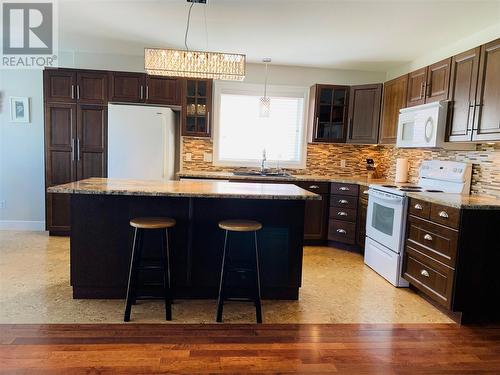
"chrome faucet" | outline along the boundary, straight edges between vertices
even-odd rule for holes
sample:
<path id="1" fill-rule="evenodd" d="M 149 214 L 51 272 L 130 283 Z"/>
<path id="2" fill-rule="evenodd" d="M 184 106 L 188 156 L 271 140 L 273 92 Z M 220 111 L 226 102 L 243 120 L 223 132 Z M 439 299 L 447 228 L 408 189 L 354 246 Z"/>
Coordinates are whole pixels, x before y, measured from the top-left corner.
<path id="1" fill-rule="evenodd" d="M 264 174 L 266 169 L 265 167 L 265 163 L 267 159 L 266 158 L 266 151 L 264 148 L 262 154 L 261 167 L 261 171 L 260 169 L 261 174 Z"/>

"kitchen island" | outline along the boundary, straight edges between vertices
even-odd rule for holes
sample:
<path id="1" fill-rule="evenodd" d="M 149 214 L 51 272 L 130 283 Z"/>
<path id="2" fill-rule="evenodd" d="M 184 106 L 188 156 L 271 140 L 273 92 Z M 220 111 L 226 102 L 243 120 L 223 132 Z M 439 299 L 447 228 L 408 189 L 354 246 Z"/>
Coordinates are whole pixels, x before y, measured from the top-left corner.
<path id="1" fill-rule="evenodd" d="M 177 225 L 170 231 L 172 284 L 175 298 L 216 298 L 222 257 L 223 231 L 218 228 L 218 221 L 225 219 L 252 219 L 263 223 L 263 228 L 258 234 L 263 298 L 278 299 L 297 299 L 301 283 L 304 206 L 305 200 L 318 200 L 320 196 L 290 184 L 259 184 L 200 181 L 155 181 L 92 178 L 48 188 L 48 193 L 71 194 L 71 207 L 70 272 L 74 298 L 125 298 L 131 249 L 132 231 L 128 223 L 131 218 L 145 216 L 167 216 L 176 219 Z M 248 252 L 245 248 L 253 245 L 246 233 L 231 237 L 230 247 L 235 260 L 243 260 Z M 152 232 L 144 236 L 144 257 L 156 258 L 160 248 L 160 234 Z M 152 272 L 141 276 L 143 283 L 154 284 L 160 276 Z M 235 279 L 232 284 L 238 286 L 234 291 L 235 295 L 243 292 L 246 286 L 246 280 Z"/>

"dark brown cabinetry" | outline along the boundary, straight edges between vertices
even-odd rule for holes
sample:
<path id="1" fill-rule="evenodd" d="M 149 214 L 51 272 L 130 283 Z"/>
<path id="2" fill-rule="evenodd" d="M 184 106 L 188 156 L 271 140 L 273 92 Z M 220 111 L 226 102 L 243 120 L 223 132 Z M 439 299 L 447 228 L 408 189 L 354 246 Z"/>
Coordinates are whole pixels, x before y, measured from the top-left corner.
<path id="1" fill-rule="evenodd" d="M 108 74 L 102 72 L 56 69 L 44 71 L 45 113 L 45 173 L 46 187 L 90 177 L 105 177 L 107 173 L 107 116 Z M 53 234 L 65 234 L 69 232 L 70 226 L 70 219 L 69 196 L 62 194 L 46 194 L 46 228 Z"/>
<path id="2" fill-rule="evenodd" d="M 181 87 L 182 83 L 180 78 L 152 76 L 147 75 L 146 78 L 145 99 L 146 103 L 165 105 L 181 105 Z"/>
<path id="3" fill-rule="evenodd" d="M 296 185 L 304 189 L 321 195 L 322 200 L 315 200 L 305 201 L 304 226 L 304 240 L 327 240 L 329 205 L 329 183 L 321 182 L 301 182 Z"/>
<path id="4" fill-rule="evenodd" d="M 379 135 L 380 133 L 379 143 L 384 144 L 395 144 L 396 142 L 399 113 L 400 109 L 406 107 L 406 103 L 408 79 L 408 74 L 389 81 L 384 84 L 383 95 L 383 104 L 380 128 Z"/>
<path id="5" fill-rule="evenodd" d="M 478 141 L 493 141 L 500 140 L 500 45 L 500 39 L 496 40 L 481 46 L 481 51 L 478 83 L 475 107 L 476 110 L 474 122 L 474 126 L 472 130 L 472 139 Z"/>
<path id="6" fill-rule="evenodd" d="M 212 108 L 212 80 L 202 79 L 186 79 L 184 91 L 185 95 L 183 102 L 182 131 L 183 136 L 209 137 L 211 134 L 211 123 L 210 125 Z"/>
<path id="7" fill-rule="evenodd" d="M 321 142 L 342 143 L 346 141 L 347 133 L 347 126 L 349 95 L 349 86 L 327 85 L 321 85 L 317 84 L 312 86 L 310 90 L 309 103 L 309 121 L 312 126 L 312 142 Z"/>
<path id="8" fill-rule="evenodd" d="M 450 69 L 451 59 L 449 58 L 420 69 L 408 74 L 407 107 L 448 99 L 449 87 Z"/>
<path id="9" fill-rule="evenodd" d="M 137 103 L 144 102 L 145 96 L 146 75 L 141 73 L 117 72 L 112 72 L 110 75 L 110 87 L 109 100 L 113 102 L 130 102 Z"/>
<path id="10" fill-rule="evenodd" d="M 422 68 L 408 74 L 407 104 L 406 102 L 407 107 L 411 106 L 420 105 L 425 103 L 425 88 L 427 77 L 427 68 Z"/>
<path id="11" fill-rule="evenodd" d="M 470 141 L 472 138 L 472 130 L 474 122 L 476 92 L 479 67 L 480 47 L 459 54 L 453 57 L 451 63 L 450 92 L 449 119 L 447 133 L 447 137 L 449 141 Z"/>
<path id="12" fill-rule="evenodd" d="M 328 240 L 352 245 L 356 244 L 356 228 L 357 218 L 358 200 L 359 186 L 355 184 L 331 183 L 330 210 L 328 230 Z"/>
<path id="13" fill-rule="evenodd" d="M 373 84 L 369 85 L 351 86 L 349 96 L 349 105 L 348 128 L 347 143 L 371 144 L 376 144 L 378 141 L 378 135 L 380 116 L 382 89 L 382 84 Z"/>

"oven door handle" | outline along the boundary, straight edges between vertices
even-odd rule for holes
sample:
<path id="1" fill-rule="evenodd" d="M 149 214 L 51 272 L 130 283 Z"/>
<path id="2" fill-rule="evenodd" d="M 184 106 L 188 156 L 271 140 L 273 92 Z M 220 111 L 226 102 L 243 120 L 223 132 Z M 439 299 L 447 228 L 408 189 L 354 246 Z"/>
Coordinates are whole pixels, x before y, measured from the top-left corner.
<path id="1" fill-rule="evenodd" d="M 377 193 L 371 190 L 369 190 L 368 193 L 368 195 L 374 198 L 391 202 L 401 202 L 403 199 L 403 197 L 391 197 L 387 195 Z"/>

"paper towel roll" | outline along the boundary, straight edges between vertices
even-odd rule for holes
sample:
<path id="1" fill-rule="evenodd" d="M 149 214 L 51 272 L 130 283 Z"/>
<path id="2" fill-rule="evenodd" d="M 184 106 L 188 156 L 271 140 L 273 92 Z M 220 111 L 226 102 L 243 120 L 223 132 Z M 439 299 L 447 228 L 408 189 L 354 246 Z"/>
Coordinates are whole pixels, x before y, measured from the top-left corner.
<path id="1" fill-rule="evenodd" d="M 407 182 L 408 180 L 408 159 L 406 158 L 397 158 L 396 161 L 396 171 L 395 182 Z"/>

